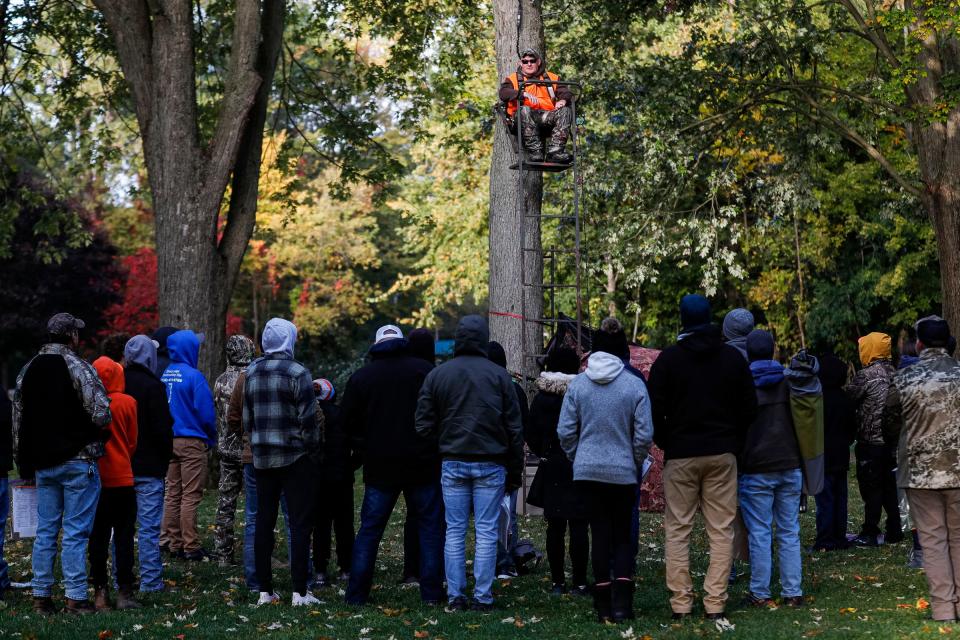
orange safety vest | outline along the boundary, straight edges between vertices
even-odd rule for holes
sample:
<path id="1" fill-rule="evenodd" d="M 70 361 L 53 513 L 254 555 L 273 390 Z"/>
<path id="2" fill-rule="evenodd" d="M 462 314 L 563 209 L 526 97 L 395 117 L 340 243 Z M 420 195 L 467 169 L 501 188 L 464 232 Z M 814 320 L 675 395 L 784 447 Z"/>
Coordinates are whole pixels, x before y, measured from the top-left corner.
<path id="1" fill-rule="evenodd" d="M 554 110 L 554 105 L 557 85 L 527 85 L 524 90 L 534 95 L 538 100 L 538 105 L 531 104 L 524 96 L 524 106 L 528 106 L 533 109 L 539 110 L 550 111 Z M 507 108 L 507 114 L 511 117 L 517 112 L 517 101 L 513 100 L 508 103 Z M 519 84 L 517 74 L 515 71 L 508 78 L 515 90 L 519 91 Z M 550 72 L 546 72 L 545 74 L 536 79 L 541 80 L 548 79 L 552 81 L 559 81 L 559 76 Z"/>

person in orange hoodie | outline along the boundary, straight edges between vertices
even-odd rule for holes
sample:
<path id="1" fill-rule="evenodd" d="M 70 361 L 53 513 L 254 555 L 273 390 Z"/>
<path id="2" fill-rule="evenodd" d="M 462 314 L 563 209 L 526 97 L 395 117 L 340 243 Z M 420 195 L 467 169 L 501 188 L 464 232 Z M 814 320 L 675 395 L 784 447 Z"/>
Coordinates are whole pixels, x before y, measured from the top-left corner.
<path id="1" fill-rule="evenodd" d="M 134 536 L 137 506 L 131 460 L 137 444 L 137 404 L 134 398 L 124 393 L 125 378 L 122 366 L 104 355 L 92 363 L 109 395 L 112 420 L 109 425 L 111 435 L 105 446 L 105 454 L 98 462 L 102 488 L 89 544 L 90 577 L 95 590 L 94 606 L 98 610 L 112 609 L 108 590 L 107 559 L 112 532 L 116 549 L 115 576 L 118 587 L 117 609 L 134 609 L 142 607 L 133 597 Z"/>

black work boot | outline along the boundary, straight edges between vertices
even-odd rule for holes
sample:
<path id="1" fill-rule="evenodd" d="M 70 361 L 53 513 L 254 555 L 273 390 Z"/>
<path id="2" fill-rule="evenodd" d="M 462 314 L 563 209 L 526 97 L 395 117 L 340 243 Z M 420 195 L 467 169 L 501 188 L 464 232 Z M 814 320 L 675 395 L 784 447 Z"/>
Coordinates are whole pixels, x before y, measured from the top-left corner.
<path id="1" fill-rule="evenodd" d="M 603 623 L 610 621 L 612 617 L 611 584 L 608 583 L 604 585 L 595 585 L 593 589 L 593 600 L 594 608 L 597 614 L 598 622 Z"/>
<path id="2" fill-rule="evenodd" d="M 612 588 L 612 620 L 615 622 L 620 622 L 634 618 L 633 604 L 634 584 L 633 580 L 629 579 L 618 579 L 614 581 Z"/>
<path id="3" fill-rule="evenodd" d="M 537 142 L 528 141 L 525 143 L 526 153 L 525 162 L 542 163 L 544 160 L 544 156 L 542 144 L 538 139 Z"/>
<path id="4" fill-rule="evenodd" d="M 551 145 L 547 150 L 546 159 L 547 162 L 562 164 L 570 164 L 573 160 L 573 156 L 565 151 L 562 146 L 555 146 Z"/>

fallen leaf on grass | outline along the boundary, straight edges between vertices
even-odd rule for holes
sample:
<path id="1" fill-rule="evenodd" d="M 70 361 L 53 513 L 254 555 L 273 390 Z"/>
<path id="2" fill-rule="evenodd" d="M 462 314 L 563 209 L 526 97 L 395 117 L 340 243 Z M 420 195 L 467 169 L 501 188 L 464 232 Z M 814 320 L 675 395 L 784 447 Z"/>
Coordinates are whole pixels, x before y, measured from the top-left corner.
<path id="1" fill-rule="evenodd" d="M 942 627 L 938 627 L 939 633 L 942 634 L 950 634 L 952 633 L 952 629 L 948 627 L 944 627 L 940 626 Z"/>
<path id="2" fill-rule="evenodd" d="M 428 638 L 430 634 L 429 633 L 428 631 L 420 630 L 416 630 L 414 633 L 414 637 L 419 639 Z"/>
<path id="3" fill-rule="evenodd" d="M 98 634 L 98 640 L 105 640 L 112 637 L 114 633 L 110 630 L 101 630 Z"/>
<path id="4" fill-rule="evenodd" d="M 930 605 L 928 601 L 921 596 L 916 602 L 915 608 L 922 611 L 928 609 Z"/>
<path id="5" fill-rule="evenodd" d="M 382 611 L 383 614 L 388 617 L 395 617 L 401 614 L 407 610 L 403 609 L 399 609 L 383 608 Z"/>
<path id="6" fill-rule="evenodd" d="M 715 621 L 715 626 L 718 632 L 731 632 L 735 631 L 735 625 L 725 618 L 720 618 Z"/>
<path id="7" fill-rule="evenodd" d="M 471 630 L 475 630 L 480 628 L 482 626 L 479 624 L 467 624 L 466 627 L 467 628 Z"/>
<path id="8" fill-rule="evenodd" d="M 621 638 L 628 640 L 635 640 L 634 630 L 632 626 L 625 630 L 620 633 Z"/>
<path id="9" fill-rule="evenodd" d="M 902 604 L 898 604 L 895 606 L 899 609 L 906 609 L 911 610 L 915 607 L 914 606 L 910 604 L 900 603 Z"/>
<path id="10" fill-rule="evenodd" d="M 846 608 L 841 608 L 839 611 L 840 614 L 849 614 L 856 613 L 857 609 L 852 607 L 844 607 Z"/>

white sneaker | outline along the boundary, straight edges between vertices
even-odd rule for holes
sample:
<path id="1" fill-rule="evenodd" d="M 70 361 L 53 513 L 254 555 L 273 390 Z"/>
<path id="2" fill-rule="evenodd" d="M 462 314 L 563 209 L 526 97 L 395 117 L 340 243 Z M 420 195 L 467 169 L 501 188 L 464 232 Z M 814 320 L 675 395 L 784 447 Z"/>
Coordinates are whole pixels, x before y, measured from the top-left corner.
<path id="1" fill-rule="evenodd" d="M 312 606 L 322 604 L 309 590 L 302 596 L 298 593 L 293 591 L 292 600 L 292 606 L 296 607 L 299 606 Z"/>
<path id="2" fill-rule="evenodd" d="M 278 594 L 274 593 L 267 592 L 261 591 L 259 594 L 259 599 L 257 603 L 257 606 L 274 604 L 279 602 L 280 598 Z"/>

